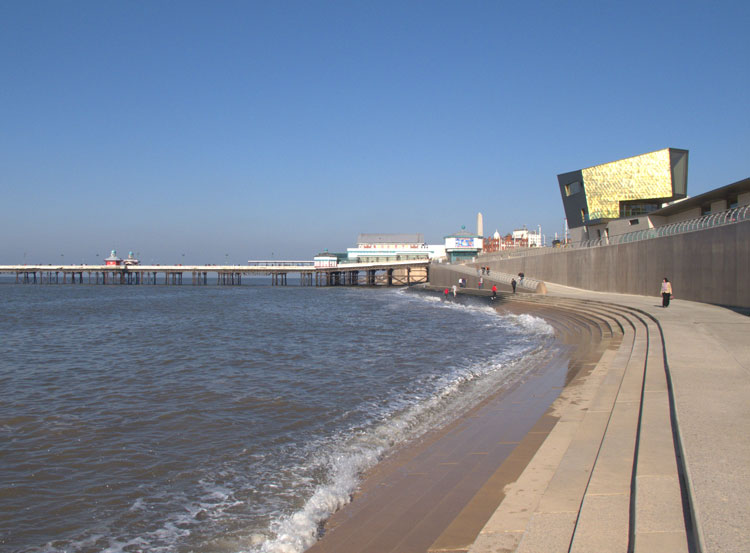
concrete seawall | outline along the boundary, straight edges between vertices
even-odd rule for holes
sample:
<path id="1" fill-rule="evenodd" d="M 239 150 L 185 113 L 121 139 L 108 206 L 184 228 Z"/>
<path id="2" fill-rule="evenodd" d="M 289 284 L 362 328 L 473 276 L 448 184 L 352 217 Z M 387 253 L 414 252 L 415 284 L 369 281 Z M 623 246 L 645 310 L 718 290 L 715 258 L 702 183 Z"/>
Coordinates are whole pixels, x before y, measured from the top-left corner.
<path id="1" fill-rule="evenodd" d="M 750 286 L 747 281 L 750 270 L 750 220 L 735 224 L 671 236 L 624 244 L 573 250 L 562 249 L 548 254 L 506 259 L 493 258 L 491 254 L 480 258 L 476 266 L 490 266 L 493 271 L 514 274 L 523 272 L 527 277 L 588 290 L 650 296 L 658 296 L 662 279 L 666 276 L 673 282 L 674 298 L 720 305 L 750 308 Z"/>

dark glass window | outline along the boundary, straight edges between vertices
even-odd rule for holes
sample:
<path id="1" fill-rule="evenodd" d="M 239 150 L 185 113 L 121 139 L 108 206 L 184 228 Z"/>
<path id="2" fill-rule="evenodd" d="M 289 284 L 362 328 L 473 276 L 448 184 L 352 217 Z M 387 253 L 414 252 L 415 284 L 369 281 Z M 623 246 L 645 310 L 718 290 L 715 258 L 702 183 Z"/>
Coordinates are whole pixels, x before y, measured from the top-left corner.
<path id="1" fill-rule="evenodd" d="M 570 196 L 579 193 L 581 190 L 581 183 L 578 181 L 576 181 L 565 185 L 565 194 L 566 196 Z"/>
<path id="2" fill-rule="evenodd" d="M 661 207 L 660 203 L 641 202 L 643 203 L 620 203 L 620 217 L 623 218 L 646 215 L 660 208 Z"/>

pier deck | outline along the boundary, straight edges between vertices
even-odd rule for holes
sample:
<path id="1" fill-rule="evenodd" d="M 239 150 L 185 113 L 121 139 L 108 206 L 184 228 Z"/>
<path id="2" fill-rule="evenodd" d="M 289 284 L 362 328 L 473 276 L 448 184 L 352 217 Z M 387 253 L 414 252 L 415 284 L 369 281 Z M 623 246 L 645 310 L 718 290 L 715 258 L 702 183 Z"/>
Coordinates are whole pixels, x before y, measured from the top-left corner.
<path id="1" fill-rule="evenodd" d="M 301 286 L 376 285 L 398 286 L 425 283 L 429 278 L 429 260 L 411 260 L 374 263 L 347 263 L 329 267 L 315 266 L 313 262 L 251 261 L 246 265 L 0 265 L 0 274 L 14 274 L 16 283 L 31 284 L 82 284 L 181 285 L 185 281 L 184 274 L 190 275 L 192 285 L 205 285 L 209 283 L 208 274 L 216 275 L 216 285 L 241 285 L 243 277 L 258 276 L 269 276 L 273 286 L 284 286 L 288 284 L 288 274 L 298 274 Z"/>

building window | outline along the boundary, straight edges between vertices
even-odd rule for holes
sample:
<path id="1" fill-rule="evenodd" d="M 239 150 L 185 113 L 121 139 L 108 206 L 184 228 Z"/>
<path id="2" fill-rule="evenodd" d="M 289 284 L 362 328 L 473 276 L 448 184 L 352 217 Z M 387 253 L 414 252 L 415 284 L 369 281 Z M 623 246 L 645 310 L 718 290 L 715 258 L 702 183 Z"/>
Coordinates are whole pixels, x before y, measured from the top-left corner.
<path id="1" fill-rule="evenodd" d="M 738 196 L 739 195 L 735 194 L 727 197 L 727 209 L 731 209 L 735 208 L 739 206 Z"/>
<path id="2" fill-rule="evenodd" d="M 711 213 L 711 205 L 709 204 L 705 204 L 701 206 L 701 216 L 707 215 Z"/>
<path id="3" fill-rule="evenodd" d="M 640 224 L 639 223 L 639 219 L 631 219 L 629 222 L 629 223 L 631 226 Z"/>
<path id="4" fill-rule="evenodd" d="M 642 202 L 637 203 L 620 203 L 620 217 L 622 218 L 646 215 L 660 208 L 660 203 Z"/>
<path id="5" fill-rule="evenodd" d="M 585 208 L 582 208 L 581 210 L 581 214 L 582 222 L 586 222 L 587 218 L 587 213 Z"/>
<path id="6" fill-rule="evenodd" d="M 581 192 L 581 184 L 579 181 L 575 181 L 564 186 L 565 190 L 565 195 L 568 196 L 574 195 Z"/>

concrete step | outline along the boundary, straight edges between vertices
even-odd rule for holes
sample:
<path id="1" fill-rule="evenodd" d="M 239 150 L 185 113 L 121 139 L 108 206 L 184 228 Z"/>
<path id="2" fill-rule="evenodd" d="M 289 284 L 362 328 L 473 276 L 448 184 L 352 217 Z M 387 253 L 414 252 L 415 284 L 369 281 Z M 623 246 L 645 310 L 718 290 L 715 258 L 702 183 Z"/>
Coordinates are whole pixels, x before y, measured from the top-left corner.
<path id="1" fill-rule="evenodd" d="M 641 393 L 648 346 L 647 338 L 644 334 L 646 327 L 639 321 L 630 320 L 630 324 L 639 326 L 640 330 L 630 343 L 631 352 L 621 375 L 613 374 L 613 381 L 617 380 L 618 387 L 616 400 L 611 407 L 611 415 L 589 483 L 583 499 L 570 549 L 575 553 L 627 552 L 630 532 L 630 513 L 632 474 L 637 440 Z M 607 405 L 597 405 L 593 408 L 607 408 Z"/>
<path id="2" fill-rule="evenodd" d="M 571 442 L 542 498 L 516 551 L 523 553 L 543 551 L 568 551 L 572 545 L 586 495 L 592 483 L 592 478 L 595 472 L 600 475 L 594 485 L 602 487 L 606 479 L 604 471 L 594 471 L 601 455 L 619 392 L 628 369 L 643 367 L 645 361 L 646 349 L 642 331 L 637 326 L 631 338 L 623 343 L 610 363 L 605 367 L 606 373 L 590 403 L 576 435 Z M 615 522 L 609 529 L 615 534 L 622 534 L 624 529 L 626 545 L 629 514 L 628 502 L 629 498 L 624 496 L 624 509 L 615 507 L 611 516 Z M 632 454 L 625 478 L 629 482 Z M 633 437 L 637 427 L 635 418 L 632 425 Z M 584 514 L 590 513 L 593 506 L 593 501 Z M 623 497 L 619 497 L 619 504 L 623 504 Z M 621 426 L 618 418 L 615 426 Z M 610 456 L 605 452 L 604 459 Z"/>
<path id="3" fill-rule="evenodd" d="M 660 331 L 654 321 L 648 321 L 650 342 L 643 396 L 639 438 L 636 463 L 635 494 L 634 547 L 635 553 L 658 551 L 668 553 L 689 552 L 682 493 L 672 425 L 669 396 Z"/>
<path id="4" fill-rule="evenodd" d="M 609 320 L 609 328 L 624 332 L 618 348 L 606 351 L 590 376 L 581 375 L 581 379 L 568 388 L 555 405 L 560 417 L 559 421 L 516 482 L 506 487 L 505 498 L 468 550 L 474 553 L 484 553 L 492 551 L 560 551 L 568 549 L 575 527 L 580 507 L 608 421 L 607 404 L 614 405 L 622 377 L 630 360 L 635 334 L 633 327 L 623 317 L 592 309 L 587 312 L 571 304 L 568 308 L 575 308 L 584 315 Z"/>

